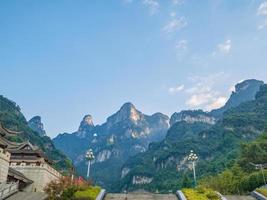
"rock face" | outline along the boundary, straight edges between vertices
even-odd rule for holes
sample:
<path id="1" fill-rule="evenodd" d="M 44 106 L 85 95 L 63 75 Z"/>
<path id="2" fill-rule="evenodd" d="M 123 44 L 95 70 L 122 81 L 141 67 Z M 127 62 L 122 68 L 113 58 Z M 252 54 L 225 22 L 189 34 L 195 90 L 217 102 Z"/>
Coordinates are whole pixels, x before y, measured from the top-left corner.
<path id="1" fill-rule="evenodd" d="M 199 122 L 206 123 L 212 125 L 214 125 L 216 122 L 216 118 L 214 117 L 210 114 L 201 110 L 186 110 L 178 113 L 175 113 L 171 116 L 170 123 L 171 126 L 176 123 L 182 121 L 184 121 L 188 123 L 192 123 Z"/>
<path id="2" fill-rule="evenodd" d="M 41 118 L 40 116 L 36 116 L 34 117 L 28 121 L 28 124 L 31 129 L 36 132 L 39 133 L 40 136 L 46 136 L 46 133 L 44 129 L 43 123 L 41 122 Z"/>
<path id="3" fill-rule="evenodd" d="M 85 138 L 87 133 L 89 133 L 94 129 L 94 125 L 92 116 L 90 115 L 85 115 L 83 119 L 80 124 L 79 128 L 76 134 L 77 134 L 77 136 L 81 138 Z"/>
<path id="4" fill-rule="evenodd" d="M 107 121 L 101 125 L 94 125 L 91 115 L 86 115 L 81 122 L 79 128 L 75 133 L 69 134 L 61 134 L 54 138 L 53 140 L 57 148 L 66 153 L 73 161 L 81 174 L 86 174 L 84 155 L 86 151 L 89 147 L 93 149 L 96 158 L 92 167 L 92 177 L 101 185 L 110 190 L 112 185 L 118 181 L 121 177 L 121 168 L 125 161 L 130 157 L 147 150 L 148 146 L 151 142 L 159 141 L 164 138 L 169 127 L 169 117 L 160 113 L 156 113 L 150 116 L 138 111 L 132 103 L 125 103 L 116 113 L 107 118 Z M 112 176 L 109 174 L 112 170 Z"/>
<path id="5" fill-rule="evenodd" d="M 98 162 L 103 162 L 107 160 L 111 157 L 112 153 L 110 150 L 102 150 L 104 151 L 100 151 L 97 155 L 95 161 Z"/>
<path id="6" fill-rule="evenodd" d="M 255 96 L 257 92 L 258 92 L 260 88 L 264 83 L 265 82 L 253 79 L 249 79 L 235 85 L 235 91 L 233 91 L 229 99 L 225 105 L 222 108 L 216 109 L 210 112 L 214 117 L 218 117 L 222 116 L 223 113 L 231 108 L 237 107 L 239 105 L 244 102 L 248 101 L 255 100 Z"/>
<path id="7" fill-rule="evenodd" d="M 132 184 L 135 185 L 142 185 L 151 183 L 153 180 L 153 178 L 151 178 L 143 176 L 133 176 Z"/>
<path id="8" fill-rule="evenodd" d="M 135 123 L 137 123 L 143 120 L 144 120 L 144 116 L 140 111 L 136 110 L 135 106 L 131 103 L 125 103 L 120 109 L 118 112 L 111 116 L 107 119 L 107 126 L 110 127 L 115 124 L 122 121 L 129 120 Z"/>
<path id="9" fill-rule="evenodd" d="M 183 111 L 172 116 L 171 123 L 171 127 L 168 131 L 164 140 L 150 144 L 148 150 L 128 159 L 123 166 L 120 181 L 121 189 L 135 190 L 139 188 L 139 184 L 142 184 L 142 187 L 152 191 L 156 188 L 161 188 L 162 192 L 167 192 L 173 183 L 175 183 L 173 189 L 177 188 L 178 185 L 183 183 L 182 174 L 187 173 L 188 169 L 192 170 L 192 166 L 188 159 L 188 153 L 192 150 L 197 153 L 199 160 L 196 164 L 199 171 L 204 176 L 214 172 L 213 169 L 224 168 L 235 159 L 240 149 L 240 144 L 245 141 L 251 141 L 258 137 L 265 131 L 267 120 L 267 84 L 260 86 L 259 91 L 255 96 L 242 93 L 252 86 L 250 80 L 237 85 L 237 92 L 232 94 L 232 98 L 237 100 L 238 95 L 246 96 L 249 101 L 244 102 L 240 100 L 241 104 L 227 103 L 235 106 L 223 113 L 221 117 L 215 120 L 212 118 L 210 113 L 203 113 L 203 111 Z M 255 88 L 250 91 L 254 94 Z M 150 179 L 143 178 L 148 176 Z M 254 100 L 250 100 L 253 96 Z M 228 100 L 234 102 L 238 101 Z M 148 182 L 152 179 L 152 182 Z"/>

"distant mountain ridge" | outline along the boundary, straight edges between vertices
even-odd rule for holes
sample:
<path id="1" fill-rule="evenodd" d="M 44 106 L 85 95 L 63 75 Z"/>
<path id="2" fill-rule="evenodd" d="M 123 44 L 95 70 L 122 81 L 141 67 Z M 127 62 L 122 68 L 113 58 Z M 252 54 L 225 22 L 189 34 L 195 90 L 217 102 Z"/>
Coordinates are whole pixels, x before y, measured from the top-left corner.
<path id="1" fill-rule="evenodd" d="M 155 143 L 167 138 L 176 141 L 177 137 L 186 140 L 195 139 L 195 135 L 216 125 L 221 119 L 224 113 L 238 106 L 242 103 L 255 99 L 255 95 L 264 82 L 250 79 L 236 85 L 236 91 L 232 94 L 224 107 L 209 112 L 205 112 L 201 110 L 187 110 L 179 112 L 175 112 L 170 118 L 162 113 L 156 113 L 150 116 L 144 114 L 136 109 L 132 103 L 126 103 L 114 114 L 110 116 L 104 124 L 98 125 L 94 125 L 92 115 L 86 115 L 81 122 L 78 130 L 71 134 L 66 133 L 60 134 L 53 140 L 57 148 L 66 153 L 71 158 L 81 174 L 85 174 L 86 168 L 84 157 L 85 152 L 89 147 L 94 149 L 96 159 L 93 164 L 93 179 L 109 190 L 113 191 L 121 187 L 116 184 L 122 177 L 126 176 L 123 180 L 124 183 L 127 174 L 133 172 L 129 172 L 127 167 L 123 167 L 126 161 L 131 164 L 131 156 L 135 156 L 139 153 L 149 152 L 148 146 L 154 148 Z M 142 183 L 142 175 L 141 177 L 134 177 L 134 181 L 140 179 Z M 178 132 L 171 132 L 173 126 Z M 185 134 L 180 132 L 185 130 Z M 110 175 L 110 170 L 114 172 Z M 166 137 L 167 130 L 170 128 Z M 145 182 L 149 180 L 143 180 Z"/>
<path id="2" fill-rule="evenodd" d="M 71 134 L 60 134 L 55 138 L 53 140 L 56 147 L 64 152 L 71 157 L 80 172 L 84 174 L 86 170 L 86 166 L 84 158 L 85 151 L 90 147 L 94 150 L 96 159 L 93 165 L 93 172 L 94 180 L 110 189 L 113 182 L 119 178 L 120 174 L 120 168 L 127 158 L 138 153 L 143 152 L 147 149 L 150 142 L 163 140 L 169 127 L 169 117 L 161 113 L 156 113 L 150 116 L 138 111 L 132 103 L 125 103 L 116 113 L 107 118 L 107 121 L 101 125 L 94 125 L 93 120 L 91 115 L 86 115 L 81 122 L 78 130 Z M 113 171 L 112 176 L 107 176 L 104 170 L 100 170 L 107 166 L 110 166 L 108 171 Z"/>
<path id="3" fill-rule="evenodd" d="M 203 176 L 220 172 L 225 166 L 230 164 L 233 159 L 237 154 L 241 142 L 253 140 L 263 133 L 267 123 L 267 85 L 260 85 L 259 90 L 256 88 L 254 89 L 259 91 L 254 96 L 250 95 L 244 95 L 251 97 L 250 101 L 245 101 L 239 104 L 232 105 L 229 109 L 224 111 L 214 124 L 206 120 L 202 120 L 202 115 L 211 117 L 211 113 L 203 113 L 203 111 L 185 111 L 181 113 L 175 114 L 172 122 L 165 139 L 161 142 L 151 143 L 147 151 L 130 158 L 125 163 L 121 171 L 121 178 L 120 183 L 116 186 L 122 190 L 135 190 L 140 188 L 152 191 L 158 190 L 162 192 L 166 192 L 172 188 L 182 187 L 183 183 L 183 174 L 193 175 L 188 171 L 190 164 L 187 160 L 187 156 L 192 148 L 200 158 L 197 168 L 199 176 Z M 239 86 L 243 86 L 251 82 L 246 80 L 244 85 L 242 82 Z M 237 92 L 233 94 L 244 96 L 243 89 L 242 93 Z M 237 97 L 231 96 L 228 102 Z M 190 115 L 189 120 L 185 116 Z"/>

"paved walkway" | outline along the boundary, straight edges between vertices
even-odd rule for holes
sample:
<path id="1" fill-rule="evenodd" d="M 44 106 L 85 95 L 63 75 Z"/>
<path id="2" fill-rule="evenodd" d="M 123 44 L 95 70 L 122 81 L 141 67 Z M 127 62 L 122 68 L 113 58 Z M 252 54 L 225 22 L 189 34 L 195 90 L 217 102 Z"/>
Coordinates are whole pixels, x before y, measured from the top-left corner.
<path id="1" fill-rule="evenodd" d="M 44 193 L 38 192 L 19 192 L 15 194 L 6 199 L 7 200 L 45 200 L 47 197 L 48 196 Z"/>
<path id="2" fill-rule="evenodd" d="M 127 196 L 127 200 L 177 200 L 177 197 L 173 194 L 161 194 L 143 193 L 128 193 Z M 126 194 L 112 194 L 108 193 L 105 198 L 105 200 L 126 200 Z"/>
<path id="3" fill-rule="evenodd" d="M 257 200 L 251 196 L 229 196 L 231 195 L 227 196 L 228 195 L 224 196 L 228 199 L 226 200 Z"/>

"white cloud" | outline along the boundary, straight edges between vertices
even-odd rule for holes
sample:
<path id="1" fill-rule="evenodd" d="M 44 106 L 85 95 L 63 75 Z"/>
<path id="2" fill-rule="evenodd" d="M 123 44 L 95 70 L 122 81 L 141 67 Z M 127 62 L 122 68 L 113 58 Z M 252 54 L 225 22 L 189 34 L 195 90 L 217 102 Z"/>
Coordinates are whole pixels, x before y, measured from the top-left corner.
<path id="1" fill-rule="evenodd" d="M 156 13 L 158 11 L 159 7 L 160 6 L 158 1 L 156 0 L 143 0 L 142 3 L 148 7 L 150 11 L 150 12 L 152 15 Z"/>
<path id="2" fill-rule="evenodd" d="M 262 3 L 261 3 L 258 9 L 258 15 L 265 16 L 267 16 L 267 1 L 266 1 Z"/>
<path id="3" fill-rule="evenodd" d="M 218 96 L 216 92 L 211 91 L 211 92 L 195 94 L 190 97 L 186 102 L 187 105 L 192 108 L 197 108 L 201 107 L 208 111 L 222 107 L 226 103 L 227 99 L 226 97 L 222 96 Z"/>
<path id="4" fill-rule="evenodd" d="M 224 106 L 227 101 L 227 98 L 223 96 L 219 96 L 219 97 L 214 98 L 212 102 L 208 105 L 206 106 L 206 110 L 210 111 L 211 110 L 219 108 L 223 106 Z"/>
<path id="5" fill-rule="evenodd" d="M 221 54 L 226 55 L 230 53 L 232 46 L 232 41 L 229 39 L 227 40 L 223 43 L 217 45 L 217 49 L 212 53 L 212 56 L 217 56 L 215 55 Z"/>
<path id="6" fill-rule="evenodd" d="M 168 34 L 172 33 L 176 31 L 178 31 L 185 27 L 186 25 L 187 27 L 187 22 L 185 18 L 185 17 L 174 18 L 174 16 L 162 29 L 162 31 Z"/>
<path id="7" fill-rule="evenodd" d="M 198 107 L 204 104 L 205 104 L 209 103 L 211 98 L 212 98 L 212 94 L 208 93 L 199 93 L 201 94 L 196 94 L 192 95 L 188 101 L 185 103 L 189 106 L 195 108 L 193 107 Z"/>
<path id="8" fill-rule="evenodd" d="M 171 0 L 174 5 L 180 5 L 184 4 L 184 0 Z"/>
<path id="9" fill-rule="evenodd" d="M 263 2 L 262 2 L 259 7 L 257 13 L 258 15 L 264 17 L 263 21 L 261 23 L 258 27 L 258 30 L 261 30 L 267 27 L 267 1 Z"/>
<path id="10" fill-rule="evenodd" d="M 224 54 L 229 54 L 230 50 L 231 50 L 232 44 L 231 40 L 227 40 L 223 43 L 218 45 L 217 47 L 220 52 Z"/>
<path id="11" fill-rule="evenodd" d="M 201 108 L 207 110 L 211 110 L 223 106 L 227 100 L 227 98 L 222 95 L 221 94 L 216 88 L 216 85 L 218 85 L 218 80 L 223 81 L 228 77 L 228 75 L 222 72 L 219 73 L 211 74 L 212 75 L 200 77 L 202 76 L 195 76 L 189 77 L 189 81 L 193 82 L 193 86 L 192 87 L 187 89 L 185 92 L 189 94 L 189 98 L 186 102 L 187 105 L 191 108 Z"/>
<path id="12" fill-rule="evenodd" d="M 185 85 L 184 87 L 184 85 L 179 85 L 175 87 L 170 87 L 168 91 L 170 94 L 174 94 L 179 92 L 183 90 L 184 90 Z"/>
<path id="13" fill-rule="evenodd" d="M 188 43 L 188 41 L 186 40 L 179 40 L 176 45 L 176 47 L 175 45 L 176 49 L 181 50 L 183 51 L 187 49 Z"/>

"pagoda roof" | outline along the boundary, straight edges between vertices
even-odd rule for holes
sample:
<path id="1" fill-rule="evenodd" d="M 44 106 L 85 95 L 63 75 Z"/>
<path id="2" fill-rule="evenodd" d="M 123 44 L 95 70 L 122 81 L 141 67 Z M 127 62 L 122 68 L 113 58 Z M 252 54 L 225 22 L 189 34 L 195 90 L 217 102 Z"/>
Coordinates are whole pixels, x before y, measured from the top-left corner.
<path id="1" fill-rule="evenodd" d="M 33 181 L 29 179 L 20 172 L 10 167 L 9 166 L 8 175 L 8 176 L 12 177 L 16 179 L 24 182 L 28 184 L 33 183 Z"/>
<path id="2" fill-rule="evenodd" d="M 8 129 L 7 128 L 3 127 L 2 123 L 0 121 L 0 135 L 4 137 L 5 136 L 14 135 L 22 133 L 22 132 L 13 131 Z"/>
<path id="3" fill-rule="evenodd" d="M 4 137 L 3 138 L 0 134 L 0 145 L 5 148 L 9 149 L 9 148 L 13 149 L 11 148 L 15 148 L 19 146 L 19 143 L 9 141 L 9 140 Z"/>
<path id="4" fill-rule="evenodd" d="M 47 163 L 51 164 L 54 163 L 50 160 L 48 158 L 43 152 L 44 151 L 40 150 L 37 146 L 35 146 L 28 141 L 22 142 L 23 143 L 12 142 L 7 139 L 6 136 L 15 135 L 23 132 L 20 132 L 12 131 L 8 129 L 3 127 L 1 121 L 0 124 L 0 147 L 4 148 L 5 149 L 9 152 L 11 153 L 11 160 L 12 158 L 12 154 L 22 154 L 27 156 L 28 155 L 33 155 L 33 154 L 37 157 L 42 157 Z M 25 160 L 27 160 L 26 157 Z"/>

